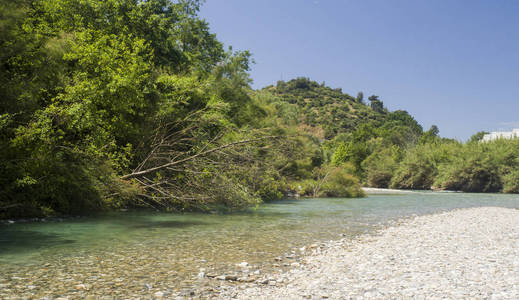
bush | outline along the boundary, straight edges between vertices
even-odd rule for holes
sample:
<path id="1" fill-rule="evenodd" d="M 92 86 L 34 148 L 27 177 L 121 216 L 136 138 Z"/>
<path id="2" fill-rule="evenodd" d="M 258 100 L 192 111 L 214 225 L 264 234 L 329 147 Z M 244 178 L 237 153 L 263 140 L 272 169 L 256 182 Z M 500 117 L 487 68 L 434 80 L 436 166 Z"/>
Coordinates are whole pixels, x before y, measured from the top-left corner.
<path id="1" fill-rule="evenodd" d="M 340 167 L 335 167 L 330 171 L 317 196 L 320 197 L 360 197 L 364 196 L 364 193 L 360 187 L 358 179 L 353 175 L 348 172 L 346 168 Z"/>
<path id="2" fill-rule="evenodd" d="M 438 173 L 438 168 L 440 164 L 449 162 L 457 150 L 462 144 L 449 142 L 445 143 L 436 142 L 429 144 L 420 144 L 407 151 L 402 162 L 400 164 L 392 178 L 390 186 L 392 188 L 411 189 L 429 189 L 431 188 Z"/>
<path id="3" fill-rule="evenodd" d="M 517 169 L 509 173 L 504 175 L 502 178 L 503 186 L 503 192 L 506 193 L 519 193 L 519 170 Z"/>
<path id="4" fill-rule="evenodd" d="M 492 161 L 488 154 L 482 153 L 473 154 L 471 153 L 466 153 L 457 158 L 451 163 L 442 165 L 440 169 L 438 177 L 435 182 L 435 186 L 440 189 L 468 192 L 498 192 L 502 190 L 502 183 L 499 175 L 498 168 Z"/>
<path id="5" fill-rule="evenodd" d="M 434 185 L 440 189 L 461 191 L 468 192 L 497 192 L 501 191 L 503 186 L 500 171 L 504 167 L 503 162 L 508 160 L 504 150 L 503 145 L 474 143 L 468 143 L 459 147 L 455 153 L 453 153 L 453 158 L 451 162 L 442 164 L 439 168 L 439 173 Z"/>
<path id="6" fill-rule="evenodd" d="M 383 148 L 383 149 L 373 153 L 363 162 L 363 167 L 365 170 L 367 175 L 366 178 L 366 184 L 371 187 L 388 188 L 394 173 L 398 165 L 398 161 L 400 154 L 399 148 L 395 146 L 388 148 Z"/>

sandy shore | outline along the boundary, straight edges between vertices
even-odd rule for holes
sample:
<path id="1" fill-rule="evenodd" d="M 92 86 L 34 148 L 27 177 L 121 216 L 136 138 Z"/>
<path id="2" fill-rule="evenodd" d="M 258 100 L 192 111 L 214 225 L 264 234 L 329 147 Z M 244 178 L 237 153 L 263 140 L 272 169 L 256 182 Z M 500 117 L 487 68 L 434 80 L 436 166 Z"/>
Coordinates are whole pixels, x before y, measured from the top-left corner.
<path id="1" fill-rule="evenodd" d="M 261 284 L 248 284 L 231 288 L 221 294 L 222 298 L 255 299 L 455 299 L 519 299 L 519 210 L 493 207 L 484 207 L 458 210 L 440 214 L 417 217 L 413 219 L 403 221 L 398 225 L 384 229 L 376 235 L 364 236 L 357 241 L 343 240 L 328 243 L 325 247 L 317 247 L 308 250 L 304 265 L 294 267 L 290 272 L 278 275 Z"/>

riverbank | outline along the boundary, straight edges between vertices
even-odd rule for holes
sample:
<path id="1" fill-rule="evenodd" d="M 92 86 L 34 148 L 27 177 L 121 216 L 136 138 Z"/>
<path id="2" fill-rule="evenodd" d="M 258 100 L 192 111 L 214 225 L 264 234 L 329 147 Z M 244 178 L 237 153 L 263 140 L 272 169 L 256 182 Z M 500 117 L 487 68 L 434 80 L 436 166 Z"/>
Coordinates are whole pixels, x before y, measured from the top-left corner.
<path id="1" fill-rule="evenodd" d="M 439 214 L 423 216 L 401 221 L 400 224 L 381 230 L 377 235 L 365 235 L 353 241 L 346 239 L 327 243 L 324 247 L 311 248 L 302 265 L 272 278 L 265 284 L 237 286 L 221 294 L 222 298 L 257 299 L 319 299 L 323 298 L 338 299 L 363 298 L 372 299 L 403 298 L 472 298 L 519 299 L 519 274 L 517 270 L 519 266 L 519 210 L 506 208 L 484 207 L 457 210 Z"/>
<path id="2" fill-rule="evenodd" d="M 415 193 L 418 191 L 408 190 L 395 189 L 383 188 L 363 187 L 362 186 L 362 191 L 366 194 L 376 195 L 377 194 L 387 195 L 392 194 L 406 194 Z"/>

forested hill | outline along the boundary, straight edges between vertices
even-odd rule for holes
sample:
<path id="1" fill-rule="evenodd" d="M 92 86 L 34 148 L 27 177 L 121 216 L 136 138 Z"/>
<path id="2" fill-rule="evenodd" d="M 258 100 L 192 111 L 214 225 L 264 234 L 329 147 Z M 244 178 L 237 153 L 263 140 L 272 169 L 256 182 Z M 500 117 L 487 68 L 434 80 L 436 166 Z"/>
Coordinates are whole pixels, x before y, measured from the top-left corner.
<path id="1" fill-rule="evenodd" d="M 354 176 L 362 185 L 374 187 L 429 190 L 434 189 L 473 192 L 496 192 L 519 193 L 519 140 L 501 140 L 490 142 L 480 142 L 484 132 L 477 133 L 466 143 L 440 137 L 438 128 L 434 125 L 425 132 L 414 118 L 404 110 L 388 111 L 379 97 L 372 95 L 366 100 L 361 92 L 355 97 L 342 93 L 341 89 L 334 89 L 306 78 L 298 78 L 287 82 L 280 81 L 274 86 L 268 86 L 256 92 L 256 97 L 266 103 L 270 103 L 275 107 L 274 111 L 285 126 L 297 128 L 297 133 L 311 136 L 320 141 L 314 145 L 320 155 L 314 155 L 311 159 L 323 161 L 318 170 L 327 170 L 331 167 L 339 168 Z M 296 178 L 298 186 L 302 186 L 303 194 L 312 194 L 311 190 L 304 192 L 309 187 L 315 187 L 321 173 L 317 172 L 310 176 Z M 305 169 L 305 164 L 298 160 L 296 169 Z"/>
<path id="2" fill-rule="evenodd" d="M 269 92 L 278 97 L 279 99 L 296 107 L 299 112 L 297 121 L 302 125 L 306 125 L 308 130 L 310 130 L 320 137 L 328 139 L 332 138 L 339 133 L 350 132 L 355 129 L 358 124 L 371 120 L 376 121 L 382 121 L 387 111 L 383 108 L 383 104 L 376 96 L 372 97 L 371 106 L 366 105 L 361 91 L 356 98 L 344 93 L 341 88 L 334 89 L 327 86 L 323 83 L 320 84 L 307 78 L 301 77 L 285 82 L 280 80 L 276 86 L 268 86 L 261 90 L 264 92 Z"/>
<path id="3" fill-rule="evenodd" d="M 395 129 L 405 129 L 408 139 L 416 139 L 423 133 L 421 125 L 405 111 L 401 110 L 390 112 L 385 108 L 382 100 L 377 95 L 372 95 L 365 99 L 363 93 L 359 92 L 356 97 L 343 93 L 341 88 L 331 88 L 322 83 L 321 84 L 304 77 L 300 77 L 286 82 L 280 81 L 274 86 L 268 86 L 257 92 L 260 97 L 274 99 L 278 103 L 276 107 L 280 115 L 290 123 L 298 126 L 300 131 L 309 133 L 323 140 L 330 140 L 341 134 L 353 133 L 362 124 L 368 124 L 374 127 L 383 127 L 388 130 Z"/>

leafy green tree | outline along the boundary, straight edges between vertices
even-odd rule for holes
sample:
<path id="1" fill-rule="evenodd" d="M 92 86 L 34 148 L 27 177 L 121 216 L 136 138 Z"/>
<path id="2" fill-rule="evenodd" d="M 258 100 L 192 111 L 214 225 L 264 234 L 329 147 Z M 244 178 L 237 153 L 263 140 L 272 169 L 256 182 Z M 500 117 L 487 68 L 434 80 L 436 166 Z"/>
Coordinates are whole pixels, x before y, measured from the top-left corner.
<path id="1" fill-rule="evenodd" d="M 209 30 L 207 23 L 197 16 L 200 1 L 173 2 L 166 0 L 135 1 L 131 0 L 63 0 L 2 2 L 0 7 L 1 45 L 0 63 L 2 84 L 0 91 L 3 100 L 0 106 L 0 173 L 1 195 L 0 215 L 8 207 L 7 215 L 25 215 L 58 212 L 70 213 L 121 205 L 155 205 L 156 196 L 147 189 L 147 183 L 122 178 L 140 166 L 152 151 L 153 139 L 164 127 L 172 133 L 182 129 L 181 124 L 192 116 L 204 117 L 207 121 L 199 120 L 197 130 L 183 136 L 188 141 L 175 146 L 176 153 L 193 153 L 209 142 L 219 143 L 226 133 L 246 126 L 259 127 L 265 114 L 251 99 L 247 70 L 251 61 L 249 52 L 224 52 L 221 44 Z M 220 181 L 230 183 L 229 199 L 251 199 L 255 197 L 231 196 L 256 193 L 249 184 L 230 172 L 220 172 Z M 189 170 L 168 174 L 174 178 L 185 177 Z M 183 201 L 181 207 L 197 206 L 196 201 Z M 206 188 L 214 183 L 201 180 Z M 225 202 L 221 196 L 219 201 L 234 205 L 235 201 Z"/>
<path id="2" fill-rule="evenodd" d="M 369 102 L 370 100 L 370 105 L 373 110 L 379 113 L 383 113 L 384 112 L 384 108 L 383 103 L 379 98 L 379 97 L 375 95 L 371 95 L 373 96 L 368 97 Z"/>
<path id="3" fill-rule="evenodd" d="M 487 133 L 488 135 L 488 132 L 484 131 L 480 131 L 471 136 L 471 138 L 469 140 L 470 143 L 473 143 L 480 142 Z"/>
<path id="4" fill-rule="evenodd" d="M 362 162 L 362 166 L 366 173 L 366 184 L 371 187 L 386 188 L 390 186 L 391 181 L 402 155 L 400 148 L 396 146 L 394 146 L 387 148 L 380 148 L 369 156 Z"/>
<path id="5" fill-rule="evenodd" d="M 332 157 L 332 165 L 338 166 L 344 163 L 349 162 L 354 166 L 354 171 L 357 176 L 361 176 L 363 171 L 362 162 L 367 158 L 369 154 L 369 150 L 366 144 L 361 142 L 351 142 L 347 144 L 343 143 L 339 145 Z"/>
<path id="6" fill-rule="evenodd" d="M 358 92 L 356 99 L 356 102 L 361 103 L 361 104 L 364 103 L 364 97 L 363 92 Z"/>
<path id="7" fill-rule="evenodd" d="M 432 125 L 428 131 L 424 132 L 422 136 L 420 138 L 420 143 L 434 143 L 439 140 L 439 130 L 437 126 L 436 125 Z"/>

